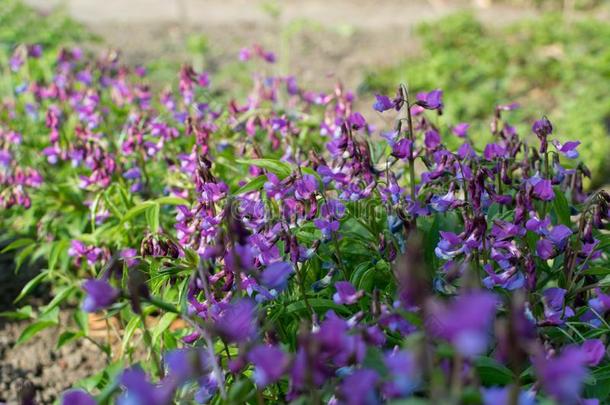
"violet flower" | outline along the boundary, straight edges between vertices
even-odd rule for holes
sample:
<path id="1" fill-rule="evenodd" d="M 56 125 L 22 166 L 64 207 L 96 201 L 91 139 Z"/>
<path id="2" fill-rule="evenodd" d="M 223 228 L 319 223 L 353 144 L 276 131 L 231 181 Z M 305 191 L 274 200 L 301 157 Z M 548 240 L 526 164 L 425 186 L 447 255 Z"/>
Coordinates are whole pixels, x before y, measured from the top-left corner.
<path id="1" fill-rule="evenodd" d="M 265 345 L 259 345 L 249 351 L 248 356 L 248 360 L 255 366 L 254 375 L 254 379 L 257 386 L 261 389 L 278 380 L 283 374 L 288 364 L 288 358 L 284 352 L 278 347 Z"/>
<path id="2" fill-rule="evenodd" d="M 382 112 L 395 108 L 396 104 L 388 97 L 384 95 L 376 95 L 376 101 L 373 105 L 373 109 L 374 109 L 379 112 Z"/>
<path id="3" fill-rule="evenodd" d="M 118 398 L 117 405 L 124 405 L 143 404 L 152 405 L 165 405 L 171 402 L 173 391 L 172 385 L 162 385 L 156 386 L 150 382 L 145 372 L 139 368 L 135 367 L 126 370 L 122 373 L 119 379 L 122 386 L 125 387 L 125 392 Z"/>
<path id="4" fill-rule="evenodd" d="M 510 405 L 510 393 L 513 387 L 509 386 L 504 387 L 498 387 L 484 388 L 482 389 L 483 403 L 485 405 Z M 536 405 L 535 393 L 530 391 L 524 391 L 520 390 L 518 398 L 517 405 Z"/>
<path id="5" fill-rule="evenodd" d="M 261 278 L 261 284 L 270 289 L 276 290 L 279 292 L 283 291 L 286 288 L 288 280 L 294 271 L 294 268 L 292 264 L 288 262 L 276 262 L 267 266 L 262 273 Z"/>
<path id="6" fill-rule="evenodd" d="M 333 296 L 333 301 L 337 304 L 343 304 L 350 305 L 356 303 L 364 294 L 364 290 L 357 291 L 351 283 L 347 281 L 339 281 L 335 283 L 335 287 L 337 291 Z"/>
<path id="7" fill-rule="evenodd" d="M 569 346 L 562 351 L 560 355 L 548 358 L 541 353 L 533 358 L 533 363 L 535 371 L 545 391 L 560 404 L 565 405 L 569 405 L 578 403 L 583 382 L 587 374 L 587 370 L 585 366 L 588 355 L 583 355 L 583 352 L 577 347 L 573 346 Z"/>
<path id="8" fill-rule="evenodd" d="M 606 352 L 606 348 L 602 340 L 598 339 L 591 339 L 584 341 L 580 348 L 583 354 L 584 358 L 585 364 L 591 367 L 597 366 L 602 360 L 605 356 Z"/>
<path id="9" fill-rule="evenodd" d="M 62 396 L 61 401 L 61 405 L 96 405 L 97 403 L 95 399 L 85 391 L 78 389 L 67 390 Z"/>
<path id="10" fill-rule="evenodd" d="M 224 309 L 214 325 L 215 329 L 222 338 L 228 342 L 243 343 L 256 335 L 256 307 L 254 303 L 247 299 L 243 299 L 229 305 Z"/>
<path id="11" fill-rule="evenodd" d="M 491 324 L 496 311 L 497 300 L 494 294 L 480 291 L 464 293 L 458 296 L 448 304 L 443 304 L 437 301 L 430 301 L 426 326 L 434 336 L 449 340 L 463 356 L 470 357 L 480 354 L 486 349 L 490 333 Z"/>
<path id="12" fill-rule="evenodd" d="M 379 380 L 379 376 L 375 371 L 367 369 L 360 369 L 346 377 L 341 384 L 340 388 L 342 403 L 349 405 L 370 405 L 380 403 L 375 388 Z"/>
<path id="13" fill-rule="evenodd" d="M 466 123 L 460 123 L 455 125 L 452 129 L 453 134 L 461 138 L 463 138 L 467 137 L 469 128 L 470 128 L 470 124 Z"/>
<path id="14" fill-rule="evenodd" d="M 581 141 L 569 141 L 563 144 L 562 144 L 557 140 L 553 140 L 552 142 L 556 149 L 565 156 L 570 159 L 576 159 L 579 155 L 578 151 L 575 149 L 580 145 Z"/>
<path id="15" fill-rule="evenodd" d="M 412 352 L 404 351 L 394 351 L 385 355 L 384 362 L 388 370 L 390 378 L 383 384 L 382 391 L 387 398 L 398 398 L 410 396 L 416 390 L 420 383 L 419 371 L 417 365 L 416 357 Z"/>
<path id="16" fill-rule="evenodd" d="M 110 285 L 107 280 L 99 279 L 88 279 L 83 284 L 83 288 L 87 294 L 82 305 L 84 311 L 89 312 L 95 312 L 108 307 L 113 304 L 119 295 L 119 291 Z"/>
<path id="17" fill-rule="evenodd" d="M 433 110 L 442 110 L 443 106 L 442 98 L 443 94 L 443 91 L 439 89 L 436 89 L 430 92 L 421 92 L 417 94 L 416 98 L 418 104 L 422 107 L 426 109 Z"/>

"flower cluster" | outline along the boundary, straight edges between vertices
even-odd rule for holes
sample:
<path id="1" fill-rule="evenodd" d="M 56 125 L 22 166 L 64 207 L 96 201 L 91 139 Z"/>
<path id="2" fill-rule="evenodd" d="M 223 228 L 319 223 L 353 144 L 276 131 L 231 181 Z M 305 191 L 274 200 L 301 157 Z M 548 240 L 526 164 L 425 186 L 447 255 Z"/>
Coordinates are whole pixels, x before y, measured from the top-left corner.
<path id="1" fill-rule="evenodd" d="M 2 199 L 31 208 L 41 252 L 60 272 L 44 273 L 58 290 L 57 303 L 81 299 L 80 313 L 103 311 L 123 326 L 123 370 L 109 365 L 104 378 L 83 390 L 66 391 L 62 403 L 166 404 L 178 402 L 290 402 L 345 404 L 373 404 L 411 398 L 440 403 L 530 404 L 547 397 L 563 404 L 591 404 L 607 400 L 609 392 L 596 391 L 588 378 L 604 379 L 610 296 L 605 292 L 610 239 L 607 233 L 610 197 L 604 190 L 586 192 L 587 166 L 576 162 L 578 142 L 558 143 L 548 117 L 534 122 L 529 133 L 521 133 L 508 120 L 515 103 L 495 107 L 487 145 L 467 124 L 443 122 L 443 92 L 437 89 L 412 95 L 401 85 L 394 96 L 377 95 L 373 110 L 396 119 L 394 128 L 375 129 L 371 113 L 354 111 L 355 95 L 339 86 L 327 94 L 306 90 L 292 77 L 254 74 L 252 90 L 246 97 L 226 98 L 212 91 L 210 74 L 185 66 L 180 70 L 177 91 L 169 87 L 156 95 L 147 85 L 145 69 L 123 67 L 113 52 L 94 62 L 77 50 L 62 50 L 45 76 L 24 69 L 25 58 L 38 58 L 19 49 L 10 65 L 19 87 L 0 113 Z M 275 55 L 256 45 L 239 53 L 243 64 L 274 63 Z M 140 329 L 147 356 L 134 349 L 135 329 Z M 22 170 L 13 162 L 17 147 L 31 168 Z M 44 206 L 56 203 L 64 207 L 49 215 Z M 108 352 L 116 350 L 108 341 L 99 345 Z M 7 210 L 3 222 L 16 218 Z"/>

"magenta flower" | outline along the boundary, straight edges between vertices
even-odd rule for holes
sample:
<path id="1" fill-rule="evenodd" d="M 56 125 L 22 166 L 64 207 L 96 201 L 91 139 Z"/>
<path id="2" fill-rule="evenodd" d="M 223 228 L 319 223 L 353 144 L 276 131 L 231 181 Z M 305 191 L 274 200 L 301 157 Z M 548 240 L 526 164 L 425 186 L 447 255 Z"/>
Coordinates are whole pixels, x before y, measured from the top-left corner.
<path id="1" fill-rule="evenodd" d="M 455 125 L 452 129 L 453 134 L 461 138 L 464 138 L 468 135 L 468 131 L 470 127 L 470 124 L 466 123 L 460 123 Z"/>

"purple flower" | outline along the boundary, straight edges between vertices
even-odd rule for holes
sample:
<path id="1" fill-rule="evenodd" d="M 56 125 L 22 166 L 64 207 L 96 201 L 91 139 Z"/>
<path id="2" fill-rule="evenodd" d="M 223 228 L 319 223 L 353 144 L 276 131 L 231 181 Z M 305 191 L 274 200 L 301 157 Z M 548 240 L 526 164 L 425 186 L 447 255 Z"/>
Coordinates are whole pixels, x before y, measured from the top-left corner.
<path id="1" fill-rule="evenodd" d="M 446 260 L 450 260 L 460 254 L 464 252 L 465 248 L 463 241 L 458 235 L 452 232 L 440 231 L 441 238 L 438 243 L 435 252 L 436 256 L 442 259 Z"/>
<path id="2" fill-rule="evenodd" d="M 535 214 L 528 219 L 525 225 L 526 229 L 532 232 L 540 234 L 543 233 L 550 224 L 550 218 L 548 215 L 544 220 L 540 220 Z"/>
<path id="3" fill-rule="evenodd" d="M 565 318 L 569 318 L 574 316 L 574 311 L 568 306 L 564 306 L 566 290 L 558 287 L 553 287 L 545 290 L 543 294 L 544 314 L 545 318 L 542 324 L 549 325 L 559 325 L 563 323 Z"/>
<path id="4" fill-rule="evenodd" d="M 473 148 L 471 144 L 467 142 L 463 143 L 458 150 L 457 154 L 460 159 L 464 159 L 476 157 L 476 153 Z"/>
<path id="5" fill-rule="evenodd" d="M 486 388 L 482 389 L 483 401 L 483 405 L 510 405 L 510 391 L 513 389 L 509 386 L 505 387 L 498 387 Z M 535 398 L 535 393 L 526 391 L 520 391 L 518 399 L 517 405 L 533 405 L 536 403 Z"/>
<path id="6" fill-rule="evenodd" d="M 544 260 L 547 260 L 553 257 L 555 253 L 553 243 L 547 239 L 541 239 L 536 242 L 536 252 L 539 257 Z"/>
<path id="7" fill-rule="evenodd" d="M 351 283 L 347 281 L 340 281 L 335 283 L 335 287 L 337 291 L 333 296 L 334 302 L 338 304 L 345 304 L 350 305 L 356 303 L 363 295 L 364 291 L 357 291 Z"/>
<path id="8" fill-rule="evenodd" d="M 131 180 L 138 179 L 141 177 L 141 173 L 139 168 L 138 167 L 134 167 L 127 170 L 123 173 L 123 177 L 126 179 Z"/>
<path id="9" fill-rule="evenodd" d="M 554 357 L 548 358 L 541 354 L 537 355 L 533 360 L 534 369 L 543 387 L 548 394 L 561 404 L 565 405 L 578 403 L 582 384 L 587 374 L 587 370 L 585 366 L 586 357 L 578 347 L 573 346 L 569 346 L 559 355 Z"/>
<path id="10" fill-rule="evenodd" d="M 374 109 L 379 112 L 383 112 L 392 109 L 393 107 L 394 109 L 396 104 L 388 97 L 384 95 L 376 95 L 376 101 L 373 105 Z"/>
<path id="11" fill-rule="evenodd" d="M 223 311 L 221 315 L 214 325 L 219 335 L 228 342 L 232 342 L 241 343 L 246 341 L 254 336 L 256 332 L 256 307 L 254 303 L 246 298 L 229 305 Z"/>
<path id="12" fill-rule="evenodd" d="M 252 56 L 252 53 L 250 49 L 246 47 L 245 47 L 241 49 L 238 56 L 239 60 L 243 62 L 250 60 Z"/>
<path id="13" fill-rule="evenodd" d="M 93 397 L 86 392 L 82 390 L 78 389 L 67 390 L 62 396 L 61 403 L 63 405 L 95 405 L 97 403 Z"/>
<path id="14" fill-rule="evenodd" d="M 418 104 L 426 109 L 433 110 L 441 110 L 443 107 L 442 97 L 443 95 L 443 91 L 439 89 L 436 89 L 428 93 L 424 92 L 417 93 L 417 100 Z"/>
<path id="15" fill-rule="evenodd" d="M 282 291 L 286 288 L 288 279 L 294 271 L 293 265 L 288 262 L 275 262 L 266 267 L 261 276 L 261 282 L 265 287 L 279 291 Z"/>
<path id="16" fill-rule="evenodd" d="M 120 292 L 110 285 L 107 280 L 99 279 L 88 279 L 83 284 L 83 288 L 87 294 L 82 305 L 83 310 L 87 312 L 94 312 L 106 308 L 114 303 Z"/>
<path id="17" fill-rule="evenodd" d="M 281 378 L 286 368 L 288 361 L 286 354 L 279 348 L 274 346 L 261 345 L 257 346 L 248 353 L 248 360 L 255 366 L 254 375 L 254 379 L 257 386 L 261 389 Z"/>
<path id="18" fill-rule="evenodd" d="M 358 130 L 366 126 L 366 121 L 364 117 L 359 113 L 355 112 L 350 115 L 348 120 L 353 129 Z"/>
<path id="19" fill-rule="evenodd" d="M 577 158 L 579 155 L 578 151 L 575 149 L 580 145 L 580 141 L 568 141 L 562 145 L 558 140 L 551 141 L 557 150 L 568 158 L 573 159 Z"/>
<path id="20" fill-rule="evenodd" d="M 298 199 L 306 200 L 310 198 L 316 191 L 318 186 L 317 179 L 314 175 L 308 174 L 304 174 L 303 177 L 295 182 L 295 197 Z"/>
<path id="21" fill-rule="evenodd" d="M 127 249 L 123 249 L 120 253 L 120 256 L 127 265 L 130 268 L 138 264 L 139 260 L 135 257 L 137 257 L 137 250 L 132 248 L 125 248 Z"/>
<path id="22" fill-rule="evenodd" d="M 156 386 L 150 382 L 145 372 L 139 368 L 134 367 L 126 370 L 122 373 L 119 379 L 121 385 L 125 387 L 125 393 L 118 398 L 117 405 L 124 405 L 143 404 L 152 405 L 164 405 L 170 402 L 172 395 L 173 387 L 164 385 Z"/>
<path id="23" fill-rule="evenodd" d="M 545 137 L 549 135 L 553 132 L 553 128 L 551 123 L 545 116 L 541 119 L 536 121 L 535 122 L 532 127 L 532 131 L 539 137 Z"/>
<path id="24" fill-rule="evenodd" d="M 569 238 L 572 234 L 572 231 L 566 226 L 561 224 L 556 226 L 552 229 L 548 235 L 548 239 L 559 249 L 562 250 L 564 249 Z"/>
<path id="25" fill-rule="evenodd" d="M 462 355 L 469 357 L 480 354 L 486 349 L 492 321 L 496 310 L 497 300 L 494 294 L 487 292 L 470 292 L 458 296 L 447 305 L 434 301 L 429 301 L 429 315 L 426 321 L 426 326 L 433 335 L 446 339 L 455 346 Z"/>
<path id="26" fill-rule="evenodd" d="M 330 240 L 333 232 L 338 232 L 340 225 L 339 221 L 333 220 L 329 220 L 317 218 L 313 221 L 315 226 L 322 231 L 323 238 L 326 240 Z"/>
<path id="27" fill-rule="evenodd" d="M 375 371 L 367 369 L 359 369 L 345 378 L 340 387 L 341 397 L 343 401 L 346 405 L 364 405 L 375 404 L 379 402 L 375 391 L 375 387 L 379 379 L 378 375 Z"/>
<path id="28" fill-rule="evenodd" d="M 484 158 L 489 161 L 496 159 L 494 158 L 499 158 L 506 157 L 506 148 L 502 147 L 502 146 L 495 143 L 490 143 L 492 144 L 487 144 L 484 150 Z"/>
<path id="29" fill-rule="evenodd" d="M 0 150 L 0 165 L 7 167 L 10 165 L 12 158 L 10 152 L 7 150 L 2 150 L 4 149 Z"/>
<path id="30" fill-rule="evenodd" d="M 554 199 L 555 195 L 552 186 L 551 180 L 543 179 L 538 179 L 535 183 L 533 189 L 533 195 L 537 198 L 544 201 L 550 201 Z"/>
<path id="31" fill-rule="evenodd" d="M 606 349 L 604 343 L 599 339 L 592 339 L 584 341 L 581 346 L 581 350 L 583 354 L 584 360 L 587 365 L 593 367 L 598 365 L 605 356 Z"/>
<path id="32" fill-rule="evenodd" d="M 408 139 L 404 138 L 393 144 L 392 149 L 392 155 L 399 159 L 403 159 L 409 157 L 411 153 L 412 142 Z"/>
<path id="33" fill-rule="evenodd" d="M 461 138 L 465 138 L 468 134 L 468 129 L 469 131 L 470 124 L 466 123 L 460 123 L 456 125 L 452 128 L 452 132 L 457 136 Z"/>
<path id="34" fill-rule="evenodd" d="M 461 202 L 456 199 L 454 191 L 449 191 L 446 195 L 440 196 L 435 195 L 431 197 L 430 205 L 433 209 L 439 212 L 445 212 L 449 209 L 454 207 Z"/>
<path id="35" fill-rule="evenodd" d="M 440 144 L 441 140 L 440 136 L 438 132 L 434 130 L 429 130 L 425 132 L 425 138 L 424 142 L 426 147 L 429 149 L 433 149 L 437 148 Z"/>
<path id="36" fill-rule="evenodd" d="M 404 351 L 394 351 L 386 354 L 384 361 L 389 373 L 390 377 L 383 385 L 383 393 L 389 398 L 394 398 L 405 397 L 409 395 L 416 389 L 419 384 L 419 373 L 417 367 L 417 361 L 412 352 Z"/>

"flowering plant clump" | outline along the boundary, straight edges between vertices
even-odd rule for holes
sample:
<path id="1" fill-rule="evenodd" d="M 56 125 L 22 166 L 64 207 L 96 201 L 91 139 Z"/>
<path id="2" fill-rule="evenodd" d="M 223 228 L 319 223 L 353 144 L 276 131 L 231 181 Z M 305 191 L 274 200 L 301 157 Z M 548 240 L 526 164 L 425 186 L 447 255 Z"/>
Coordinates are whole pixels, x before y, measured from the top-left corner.
<path id="1" fill-rule="evenodd" d="M 89 336 L 87 313 L 97 313 L 108 321 L 115 339 L 93 340 L 108 359 L 108 367 L 63 394 L 63 404 L 288 403 L 374 404 L 406 399 L 410 403 L 530 404 L 552 400 L 560 404 L 604 404 L 610 394 L 606 349 L 610 303 L 608 287 L 608 193 L 584 191 L 584 178 L 591 175 L 585 165 L 577 162 L 579 141 L 558 143 L 552 123 L 545 117 L 533 123 L 531 133 L 519 134 L 506 118 L 517 104 L 496 106 L 491 123 L 492 144 L 480 145 L 467 123 L 443 122 L 443 92 L 438 89 L 413 95 L 402 85 L 394 96 L 378 95 L 372 110 L 361 114 L 353 109 L 355 95 L 339 86 L 329 93 L 308 92 L 292 77 L 254 74 L 252 92 L 244 99 L 227 99 L 212 90 L 213 78 L 186 65 L 180 70 L 178 90 L 151 91 L 143 68 L 122 67 L 114 53 L 94 61 L 75 49 L 65 49 L 53 59 L 34 46 L 16 49 L 10 64 L 13 89 L 0 109 L 0 220 L 13 242 L 4 250 L 16 250 L 19 263 L 29 256 L 46 259 L 46 268 L 24 288 L 19 301 L 44 280 L 52 285 L 54 297 L 44 308 L 18 310 L 15 316 L 34 318 L 20 342 L 59 322 L 58 306 L 79 303 L 70 325 L 64 325 L 57 345 Z M 243 49 L 239 58 L 264 70 L 276 57 L 259 46 Z M 376 113 L 395 120 L 395 126 L 378 130 L 366 119 Z"/>

